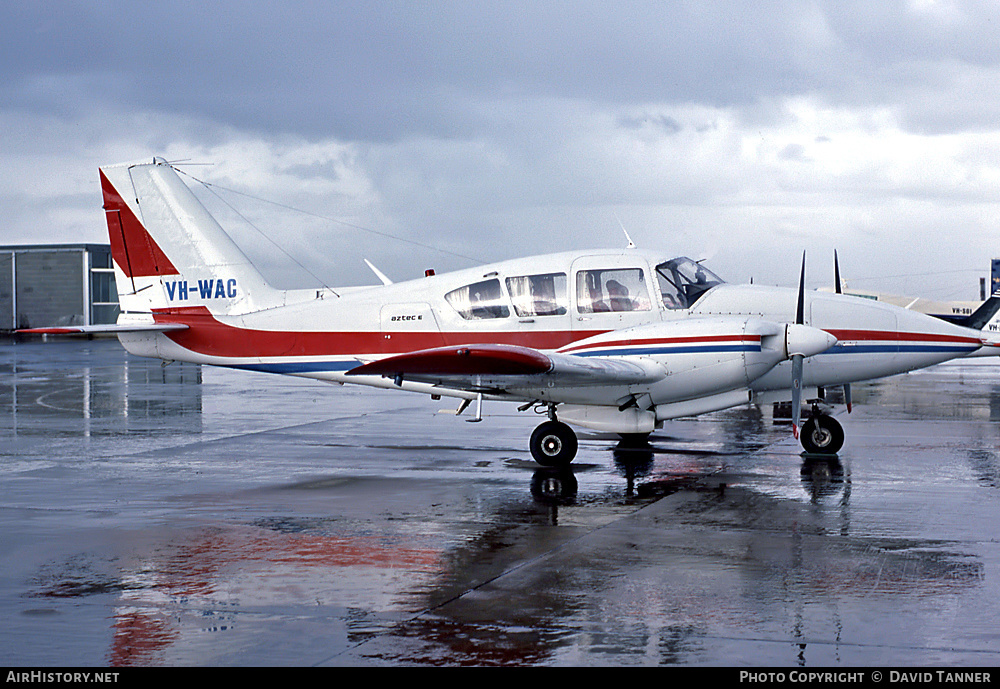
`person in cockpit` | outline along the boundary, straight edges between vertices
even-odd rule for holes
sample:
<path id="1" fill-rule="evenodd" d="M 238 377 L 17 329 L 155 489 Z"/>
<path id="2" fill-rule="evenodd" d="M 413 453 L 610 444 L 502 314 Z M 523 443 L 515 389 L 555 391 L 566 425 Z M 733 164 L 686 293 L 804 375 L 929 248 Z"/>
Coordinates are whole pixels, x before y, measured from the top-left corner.
<path id="1" fill-rule="evenodd" d="M 608 305 L 611 311 L 630 311 L 634 310 L 634 305 L 627 288 L 619 282 L 615 280 L 609 280 L 606 286 L 608 294 Z"/>

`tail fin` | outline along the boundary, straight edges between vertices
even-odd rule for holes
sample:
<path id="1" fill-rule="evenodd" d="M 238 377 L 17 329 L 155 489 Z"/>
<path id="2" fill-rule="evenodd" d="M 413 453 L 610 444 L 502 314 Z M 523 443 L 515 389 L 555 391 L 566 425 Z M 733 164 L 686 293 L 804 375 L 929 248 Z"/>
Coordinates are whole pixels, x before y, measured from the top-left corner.
<path id="1" fill-rule="evenodd" d="M 993 295 L 974 312 L 958 324 L 972 329 L 979 330 L 988 330 L 994 333 L 1000 332 L 1000 292 Z"/>
<path id="2" fill-rule="evenodd" d="M 1000 356 L 1000 292 L 993 295 L 971 315 L 960 324 L 972 329 L 979 331 L 983 346 L 978 350 L 969 356 L 973 357 Z"/>
<path id="3" fill-rule="evenodd" d="M 121 308 L 125 312 L 149 312 L 155 309 L 174 309 L 203 306 L 214 314 L 239 314 L 266 308 L 279 302 L 281 293 L 268 285 L 260 273 L 187 187 L 170 165 L 159 158 L 150 163 L 117 165 L 100 168 L 100 175 Z"/>

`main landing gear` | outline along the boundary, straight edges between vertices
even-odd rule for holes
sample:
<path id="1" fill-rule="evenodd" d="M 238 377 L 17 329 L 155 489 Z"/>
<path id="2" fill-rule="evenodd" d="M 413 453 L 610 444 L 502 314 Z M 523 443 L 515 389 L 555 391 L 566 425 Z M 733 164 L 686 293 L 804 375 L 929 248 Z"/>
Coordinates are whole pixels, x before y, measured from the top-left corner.
<path id="1" fill-rule="evenodd" d="M 537 427 L 532 434 L 529 443 L 531 453 L 536 462 L 545 467 L 564 467 L 569 465 L 575 456 L 578 448 L 577 434 L 568 425 L 551 418 Z"/>
<path id="2" fill-rule="evenodd" d="M 562 468 L 568 466 L 574 459 L 578 449 L 578 440 L 575 432 L 570 426 L 557 420 L 554 407 L 550 406 L 548 411 L 549 420 L 542 423 L 533 431 L 529 443 L 531 455 L 538 464 L 547 467 Z M 845 433 L 840 423 L 818 405 L 814 404 L 810 415 L 804 422 L 799 435 L 800 443 L 807 454 L 820 455 L 836 455 L 844 445 Z M 646 435 L 623 435 L 623 442 L 638 444 L 645 441 Z"/>
<path id="3" fill-rule="evenodd" d="M 570 426 L 557 420 L 554 404 L 548 403 L 547 407 L 548 421 L 541 424 L 534 430 L 530 438 L 529 447 L 533 458 L 542 466 L 561 468 L 568 466 L 574 458 L 578 449 L 578 442 L 576 434 Z"/>

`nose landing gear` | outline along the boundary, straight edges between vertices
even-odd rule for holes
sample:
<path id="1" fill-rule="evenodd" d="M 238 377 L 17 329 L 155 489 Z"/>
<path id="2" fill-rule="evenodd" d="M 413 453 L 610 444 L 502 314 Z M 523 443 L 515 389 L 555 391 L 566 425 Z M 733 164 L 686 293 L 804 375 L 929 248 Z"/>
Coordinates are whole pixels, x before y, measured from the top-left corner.
<path id="1" fill-rule="evenodd" d="M 811 409 L 808 417 L 803 423 L 799 436 L 800 443 L 807 454 L 826 455 L 833 455 L 838 453 L 844 444 L 845 434 L 841 425 L 831 414 L 832 408 L 822 403 L 822 400 L 812 400 Z M 787 403 L 774 403 L 774 419 L 791 420 L 791 405 Z"/>
<path id="2" fill-rule="evenodd" d="M 838 421 L 828 414 L 815 413 L 804 423 L 800 435 L 800 441 L 803 448 L 808 454 L 819 454 L 832 455 L 838 453 L 843 446 L 845 435 L 842 427 Z"/>

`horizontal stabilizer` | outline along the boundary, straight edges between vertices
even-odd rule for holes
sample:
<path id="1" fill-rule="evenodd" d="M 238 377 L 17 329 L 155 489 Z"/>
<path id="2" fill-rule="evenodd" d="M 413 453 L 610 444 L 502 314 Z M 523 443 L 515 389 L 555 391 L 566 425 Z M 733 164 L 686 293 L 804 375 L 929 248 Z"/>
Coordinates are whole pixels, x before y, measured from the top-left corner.
<path id="1" fill-rule="evenodd" d="M 61 326 L 21 329 L 16 330 L 15 333 L 32 334 L 64 335 L 75 334 L 110 334 L 144 332 L 163 332 L 188 329 L 188 325 L 176 323 L 159 323 L 155 324 L 110 324 L 79 326 Z"/>

